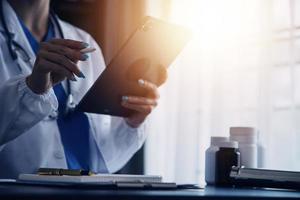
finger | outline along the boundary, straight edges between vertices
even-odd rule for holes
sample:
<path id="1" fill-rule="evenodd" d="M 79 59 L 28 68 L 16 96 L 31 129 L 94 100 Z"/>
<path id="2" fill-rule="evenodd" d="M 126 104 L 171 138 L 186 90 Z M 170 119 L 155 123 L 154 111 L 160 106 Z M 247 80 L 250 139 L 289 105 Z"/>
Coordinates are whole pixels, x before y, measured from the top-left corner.
<path id="1" fill-rule="evenodd" d="M 145 80 L 141 79 L 139 79 L 138 82 L 139 85 L 147 90 L 150 96 L 152 96 L 156 99 L 159 99 L 159 93 L 156 85 L 155 84 Z"/>
<path id="2" fill-rule="evenodd" d="M 74 40 L 66 39 L 53 39 L 49 41 L 49 42 L 54 44 L 66 46 L 73 49 L 80 49 L 80 50 L 88 47 L 90 45 L 84 42 Z"/>
<path id="3" fill-rule="evenodd" d="M 86 61 L 88 57 L 88 55 L 79 51 L 80 50 L 75 50 L 68 47 L 62 45 L 54 44 L 48 42 L 45 42 L 41 43 L 41 50 L 45 50 L 51 52 L 63 55 L 70 59 L 71 61 L 76 62 L 79 60 Z"/>
<path id="4" fill-rule="evenodd" d="M 51 62 L 56 63 L 56 64 L 65 68 L 76 75 L 77 76 L 81 78 L 85 78 L 84 74 L 80 71 L 76 64 L 70 61 L 69 59 L 62 55 L 50 52 L 41 51 L 39 52 L 39 56 L 40 56 Z"/>
<path id="5" fill-rule="evenodd" d="M 157 101 L 154 99 L 142 97 L 134 96 L 123 96 L 122 99 L 122 101 L 127 102 L 132 104 L 143 105 L 148 105 L 157 106 Z"/>
<path id="6" fill-rule="evenodd" d="M 73 81 L 76 81 L 76 79 L 73 74 L 74 73 L 72 73 L 68 70 L 64 68 L 63 68 L 57 64 L 49 61 L 45 59 L 41 59 L 40 63 L 47 68 L 47 71 L 52 72 L 54 72 L 69 79 Z"/>
<path id="7" fill-rule="evenodd" d="M 82 53 L 91 53 L 97 50 L 95 49 L 97 48 L 89 47 L 91 48 L 86 48 L 79 51 Z"/>
<path id="8" fill-rule="evenodd" d="M 121 105 L 126 108 L 132 110 L 137 111 L 139 113 L 147 115 L 151 113 L 154 108 L 154 106 L 150 105 L 142 105 L 134 104 L 126 102 L 122 102 L 122 104 Z"/>

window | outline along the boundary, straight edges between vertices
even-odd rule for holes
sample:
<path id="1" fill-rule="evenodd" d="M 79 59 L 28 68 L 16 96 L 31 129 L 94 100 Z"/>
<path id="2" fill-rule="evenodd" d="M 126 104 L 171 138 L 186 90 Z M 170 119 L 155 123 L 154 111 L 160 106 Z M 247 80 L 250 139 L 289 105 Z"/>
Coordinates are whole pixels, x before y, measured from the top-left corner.
<path id="1" fill-rule="evenodd" d="M 158 108 L 153 115 L 150 122 L 151 128 L 146 146 L 146 173 L 161 174 L 168 180 L 180 182 L 204 182 L 204 153 L 209 144 L 209 136 L 228 136 L 230 126 L 253 126 L 259 129 L 259 138 L 260 166 L 273 169 L 300 170 L 300 98 L 300 1 L 294 0 L 248 0 L 244 1 L 236 0 L 219 1 L 215 0 L 170 0 L 168 6 L 161 6 L 161 1 L 151 0 L 149 13 L 192 28 L 197 35 L 176 60 L 169 70 L 169 80 L 161 89 L 162 97 Z M 160 8 L 165 7 L 169 10 L 168 14 L 156 9 L 155 5 Z"/>

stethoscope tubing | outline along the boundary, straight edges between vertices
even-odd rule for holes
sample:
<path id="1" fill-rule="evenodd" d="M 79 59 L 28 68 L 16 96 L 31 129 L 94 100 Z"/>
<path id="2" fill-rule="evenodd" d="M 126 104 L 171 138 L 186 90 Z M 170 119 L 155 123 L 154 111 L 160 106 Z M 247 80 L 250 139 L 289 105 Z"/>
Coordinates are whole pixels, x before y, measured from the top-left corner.
<path id="1" fill-rule="evenodd" d="M 22 72 L 22 69 L 18 62 L 18 54 L 13 49 L 13 45 L 22 51 L 29 57 L 28 54 L 24 48 L 20 44 L 13 40 L 13 38 L 8 28 L 5 18 L 3 10 L 3 1 L 1 1 L 0 4 L 0 12 L 1 22 L 4 29 L 5 35 L 7 39 L 7 45 L 9 53 L 13 61 L 17 62 L 18 67 L 21 72 Z M 71 89 L 71 85 L 69 80 L 67 80 L 67 96 L 66 109 L 65 114 L 68 114 L 70 110 L 74 110 L 74 105 L 72 93 Z M 50 16 L 54 23 L 55 27 L 57 27 L 58 32 L 61 38 L 64 39 L 64 34 L 58 20 L 58 16 L 51 10 L 50 12 Z M 49 116 L 49 117 L 54 119 L 56 117 L 53 117 Z"/>

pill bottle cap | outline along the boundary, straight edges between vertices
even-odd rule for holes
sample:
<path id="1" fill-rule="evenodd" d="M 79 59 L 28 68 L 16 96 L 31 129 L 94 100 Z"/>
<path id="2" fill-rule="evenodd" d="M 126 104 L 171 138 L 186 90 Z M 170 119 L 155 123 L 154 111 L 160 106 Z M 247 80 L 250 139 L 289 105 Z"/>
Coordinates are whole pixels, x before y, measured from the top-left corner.
<path id="1" fill-rule="evenodd" d="M 238 146 L 238 142 L 236 141 L 229 141 L 225 142 L 220 142 L 219 146 L 220 144 L 220 149 L 221 147 L 226 148 L 236 148 L 237 150 Z"/>
<path id="2" fill-rule="evenodd" d="M 253 143 L 257 143 L 257 130 L 253 127 L 230 127 L 230 140 L 237 141 L 241 143 L 247 143 L 251 144 Z"/>
<path id="3" fill-rule="evenodd" d="M 219 143 L 229 141 L 229 137 L 222 137 L 218 136 L 215 136 L 211 137 L 211 145 L 214 146 L 219 146 Z"/>

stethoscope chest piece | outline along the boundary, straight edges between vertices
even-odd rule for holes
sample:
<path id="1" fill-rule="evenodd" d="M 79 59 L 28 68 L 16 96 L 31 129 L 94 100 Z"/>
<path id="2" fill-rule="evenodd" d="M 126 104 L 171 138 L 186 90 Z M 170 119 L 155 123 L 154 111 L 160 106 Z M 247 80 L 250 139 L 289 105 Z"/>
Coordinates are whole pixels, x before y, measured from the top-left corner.
<path id="1" fill-rule="evenodd" d="M 66 102 L 65 108 L 63 112 L 64 113 L 62 113 L 64 118 L 68 117 L 71 113 L 75 111 L 76 107 L 76 105 L 73 99 L 73 95 L 71 94 L 69 94 Z M 60 114 L 58 110 L 53 110 L 53 111 L 48 117 L 49 120 L 56 120 L 58 119 Z"/>
<path id="2" fill-rule="evenodd" d="M 76 105 L 73 98 L 73 95 L 70 93 L 68 96 L 66 104 L 66 109 L 65 107 L 64 115 L 67 116 L 71 113 L 75 111 Z"/>

